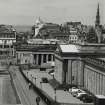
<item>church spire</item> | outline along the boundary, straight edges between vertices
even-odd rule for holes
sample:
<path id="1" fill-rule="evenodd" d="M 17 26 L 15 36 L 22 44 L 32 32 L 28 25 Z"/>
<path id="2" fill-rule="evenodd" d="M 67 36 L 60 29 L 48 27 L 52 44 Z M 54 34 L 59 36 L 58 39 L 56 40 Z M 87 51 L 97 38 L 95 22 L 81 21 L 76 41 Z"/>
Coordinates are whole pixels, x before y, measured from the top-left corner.
<path id="1" fill-rule="evenodd" d="M 100 13 L 99 6 L 99 2 L 98 5 L 96 17 L 95 26 L 99 26 L 100 24 Z"/>

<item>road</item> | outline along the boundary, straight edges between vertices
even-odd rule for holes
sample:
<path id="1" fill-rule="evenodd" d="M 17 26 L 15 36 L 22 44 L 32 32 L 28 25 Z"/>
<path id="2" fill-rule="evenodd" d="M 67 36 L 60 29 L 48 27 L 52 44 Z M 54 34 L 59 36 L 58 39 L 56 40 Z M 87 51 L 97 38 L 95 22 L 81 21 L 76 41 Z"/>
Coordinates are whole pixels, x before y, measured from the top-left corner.
<path id="1" fill-rule="evenodd" d="M 13 87 L 12 86 L 10 81 L 10 77 L 8 75 L 4 75 L 0 74 L 0 104 L 17 104 L 16 98 Z"/>
<path id="2" fill-rule="evenodd" d="M 2 79 L 0 77 L 0 103 L 2 103 Z"/>
<path id="3" fill-rule="evenodd" d="M 14 70 L 16 74 L 16 77 L 18 79 L 18 84 L 21 85 L 21 93 L 23 93 L 25 98 L 26 97 L 26 99 L 29 101 L 27 103 L 28 103 L 27 105 L 38 105 L 36 104 L 36 98 L 39 95 L 33 89 L 29 89 L 29 87 L 28 87 L 28 83 L 27 84 L 23 76 L 21 75 L 20 71 L 15 67 L 11 67 L 10 70 Z M 46 103 L 41 99 L 40 104 L 39 105 L 46 105 Z M 24 92 L 24 93 L 23 92 Z M 26 104 L 25 104 L 26 105 Z"/>
<path id="4" fill-rule="evenodd" d="M 25 69 L 25 72 L 24 70 L 25 76 L 26 74 L 31 81 L 32 79 L 34 84 L 35 83 L 36 86 L 40 88 L 50 97 L 54 100 L 56 99 L 57 102 L 62 103 L 76 103 L 80 104 L 83 103 L 83 102 L 76 98 L 71 95 L 68 91 L 60 90 L 56 90 L 56 94 L 55 96 L 55 91 L 53 87 L 48 83 L 41 83 L 40 85 L 40 83 L 42 79 L 41 78 L 45 77 L 49 80 L 53 78 L 53 77 L 46 72 L 44 72 L 36 70 L 32 70 L 26 71 Z M 36 81 L 34 82 L 34 79 L 36 76 Z M 28 76 L 27 74 L 28 71 Z M 32 78 L 33 76 L 33 79 Z"/>

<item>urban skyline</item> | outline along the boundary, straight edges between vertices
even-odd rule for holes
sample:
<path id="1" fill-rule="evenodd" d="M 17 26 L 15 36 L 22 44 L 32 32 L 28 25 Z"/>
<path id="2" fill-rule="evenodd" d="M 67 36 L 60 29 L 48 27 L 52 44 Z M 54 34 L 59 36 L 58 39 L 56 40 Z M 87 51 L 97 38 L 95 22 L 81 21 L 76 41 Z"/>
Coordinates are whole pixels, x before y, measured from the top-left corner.
<path id="1" fill-rule="evenodd" d="M 69 0 L 63 1 L 65 0 L 49 0 L 29 0 L 0 0 L 0 14 L 1 12 L 0 18 L 1 16 L 0 23 L 3 24 L 21 25 L 31 25 L 35 24 L 35 20 L 40 16 L 45 22 L 50 22 L 59 23 L 59 24 L 63 23 L 67 21 L 80 21 L 84 24 L 94 25 L 95 21 L 96 13 L 97 9 L 97 5 L 98 3 L 100 4 L 100 8 L 101 24 L 105 24 L 105 18 L 104 20 L 105 15 L 103 11 L 105 7 L 104 4 L 105 1 L 103 0 Z"/>

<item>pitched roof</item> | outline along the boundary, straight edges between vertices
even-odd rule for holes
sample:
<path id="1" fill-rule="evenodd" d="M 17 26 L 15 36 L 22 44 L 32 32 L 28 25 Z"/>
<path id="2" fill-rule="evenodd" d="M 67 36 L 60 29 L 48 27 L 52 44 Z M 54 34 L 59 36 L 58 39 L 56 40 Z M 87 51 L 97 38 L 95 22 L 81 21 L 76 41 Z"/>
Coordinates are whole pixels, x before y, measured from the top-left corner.
<path id="1" fill-rule="evenodd" d="M 79 51 L 76 45 L 68 44 L 70 45 L 60 45 L 61 51 L 65 53 L 68 52 L 66 53 L 71 52 L 75 52 L 73 53 L 79 52 Z"/>
<path id="2" fill-rule="evenodd" d="M 0 33 L 13 33 L 15 30 L 11 25 L 0 25 Z"/>

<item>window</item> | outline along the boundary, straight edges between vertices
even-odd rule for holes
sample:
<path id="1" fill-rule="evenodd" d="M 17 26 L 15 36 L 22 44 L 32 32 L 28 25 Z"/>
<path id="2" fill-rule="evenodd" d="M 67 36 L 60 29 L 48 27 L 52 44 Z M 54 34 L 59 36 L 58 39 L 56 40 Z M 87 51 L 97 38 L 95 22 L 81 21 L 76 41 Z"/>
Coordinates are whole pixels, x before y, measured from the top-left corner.
<path id="1" fill-rule="evenodd" d="M 46 54 L 44 54 L 43 61 L 45 64 L 46 62 Z"/>
<path id="2" fill-rule="evenodd" d="M 26 58 L 25 63 L 27 63 L 27 59 Z"/>
<path id="3" fill-rule="evenodd" d="M 4 45 L 4 48 L 9 48 L 9 45 Z"/>
<path id="4" fill-rule="evenodd" d="M 51 61 L 51 54 L 49 54 L 48 57 L 48 61 Z"/>

